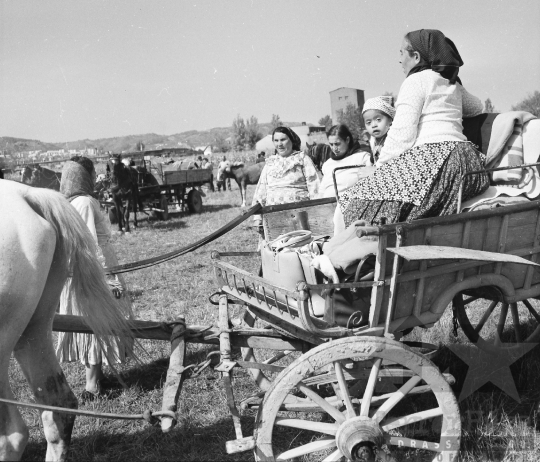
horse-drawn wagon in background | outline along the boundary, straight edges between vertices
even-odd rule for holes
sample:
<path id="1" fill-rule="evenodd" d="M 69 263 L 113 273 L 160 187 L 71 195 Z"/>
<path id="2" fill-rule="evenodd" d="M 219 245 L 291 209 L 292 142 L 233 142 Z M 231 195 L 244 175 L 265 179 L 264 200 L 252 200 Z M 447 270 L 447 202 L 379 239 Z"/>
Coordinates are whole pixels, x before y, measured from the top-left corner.
<path id="1" fill-rule="evenodd" d="M 199 190 L 202 186 L 212 181 L 213 177 L 212 171 L 208 169 L 194 168 L 183 169 L 177 170 L 169 169 L 160 163 L 156 163 L 146 162 L 148 171 L 152 173 L 159 183 L 162 196 L 166 197 L 168 205 L 176 206 L 182 211 L 188 211 L 192 213 L 198 213 L 202 212 L 203 206 L 202 196 Z"/>
<path id="2" fill-rule="evenodd" d="M 201 213 L 203 208 L 203 202 L 200 187 L 212 181 L 212 171 L 198 168 L 183 170 L 167 169 L 160 163 L 153 163 L 142 158 L 130 161 L 132 165 L 126 167 L 130 169 L 132 181 L 137 185 L 135 192 L 138 211 L 146 213 L 150 212 L 157 218 L 161 220 L 168 220 L 169 208 L 173 206 L 182 212 Z M 109 210 L 109 217 L 112 223 L 117 223 L 116 207 L 110 202 L 102 202 Z M 112 171 L 114 163 L 109 162 L 109 170 Z"/>

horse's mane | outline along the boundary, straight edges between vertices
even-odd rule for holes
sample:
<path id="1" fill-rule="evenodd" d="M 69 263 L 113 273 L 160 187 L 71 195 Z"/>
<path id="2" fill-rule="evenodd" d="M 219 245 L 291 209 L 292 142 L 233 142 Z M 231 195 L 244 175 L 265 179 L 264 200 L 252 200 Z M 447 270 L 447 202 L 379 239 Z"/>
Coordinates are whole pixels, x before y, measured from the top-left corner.
<path id="1" fill-rule="evenodd" d="M 244 163 L 240 161 L 238 161 L 234 162 L 231 166 L 231 169 L 238 169 L 236 168 L 244 167 Z"/>

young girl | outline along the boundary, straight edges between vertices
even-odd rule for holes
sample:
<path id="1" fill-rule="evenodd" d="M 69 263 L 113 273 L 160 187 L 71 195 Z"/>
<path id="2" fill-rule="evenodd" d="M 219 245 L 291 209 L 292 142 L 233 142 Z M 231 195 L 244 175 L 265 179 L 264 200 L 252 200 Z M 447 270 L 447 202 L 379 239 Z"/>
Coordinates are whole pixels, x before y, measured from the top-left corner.
<path id="1" fill-rule="evenodd" d="M 371 98 L 366 101 L 363 108 L 363 117 L 366 128 L 370 136 L 370 142 L 372 153 L 371 162 L 374 166 L 378 159 L 389 129 L 391 125 L 396 112 L 393 106 L 393 96 L 378 96 L 380 97 Z"/>

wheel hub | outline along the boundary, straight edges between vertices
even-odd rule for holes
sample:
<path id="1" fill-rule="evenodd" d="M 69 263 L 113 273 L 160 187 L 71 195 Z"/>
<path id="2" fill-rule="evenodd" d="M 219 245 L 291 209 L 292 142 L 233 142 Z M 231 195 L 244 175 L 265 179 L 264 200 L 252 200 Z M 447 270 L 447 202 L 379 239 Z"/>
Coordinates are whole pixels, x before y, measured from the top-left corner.
<path id="1" fill-rule="evenodd" d="M 373 419 L 365 416 L 360 416 L 349 419 L 342 423 L 336 434 L 336 439 L 337 447 L 348 460 L 360 462 L 375 462 L 376 456 L 374 448 L 380 448 L 384 443 L 384 436 L 380 427 Z"/>

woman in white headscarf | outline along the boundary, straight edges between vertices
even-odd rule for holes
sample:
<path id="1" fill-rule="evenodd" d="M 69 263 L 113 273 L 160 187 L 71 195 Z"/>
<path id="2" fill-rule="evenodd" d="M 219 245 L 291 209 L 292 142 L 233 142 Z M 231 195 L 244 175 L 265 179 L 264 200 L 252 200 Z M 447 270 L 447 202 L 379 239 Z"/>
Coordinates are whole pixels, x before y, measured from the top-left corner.
<path id="1" fill-rule="evenodd" d="M 97 255 L 106 267 L 113 267 L 119 264 L 113 247 L 110 242 L 111 233 L 109 218 L 100 211 L 99 202 L 92 197 L 96 175 L 95 169 L 92 161 L 85 157 L 77 156 L 66 162 L 63 169 L 60 190 L 79 213 L 87 225 L 90 232 L 97 243 L 101 255 Z M 104 350 L 99 345 L 95 336 L 90 334 L 60 333 L 56 351 L 59 362 L 70 362 L 79 360 L 86 366 L 86 389 L 82 396 L 84 400 L 94 399 L 101 391 L 100 382 L 104 377 L 102 370 L 103 362 L 110 364 L 123 362 L 126 358 L 126 351 L 120 347 Z M 130 298 L 127 292 L 125 282 L 121 276 L 110 277 L 110 283 L 127 319 L 133 317 Z M 70 295 L 70 279 L 68 279 L 61 295 L 60 308 L 60 314 L 79 314 Z"/>

